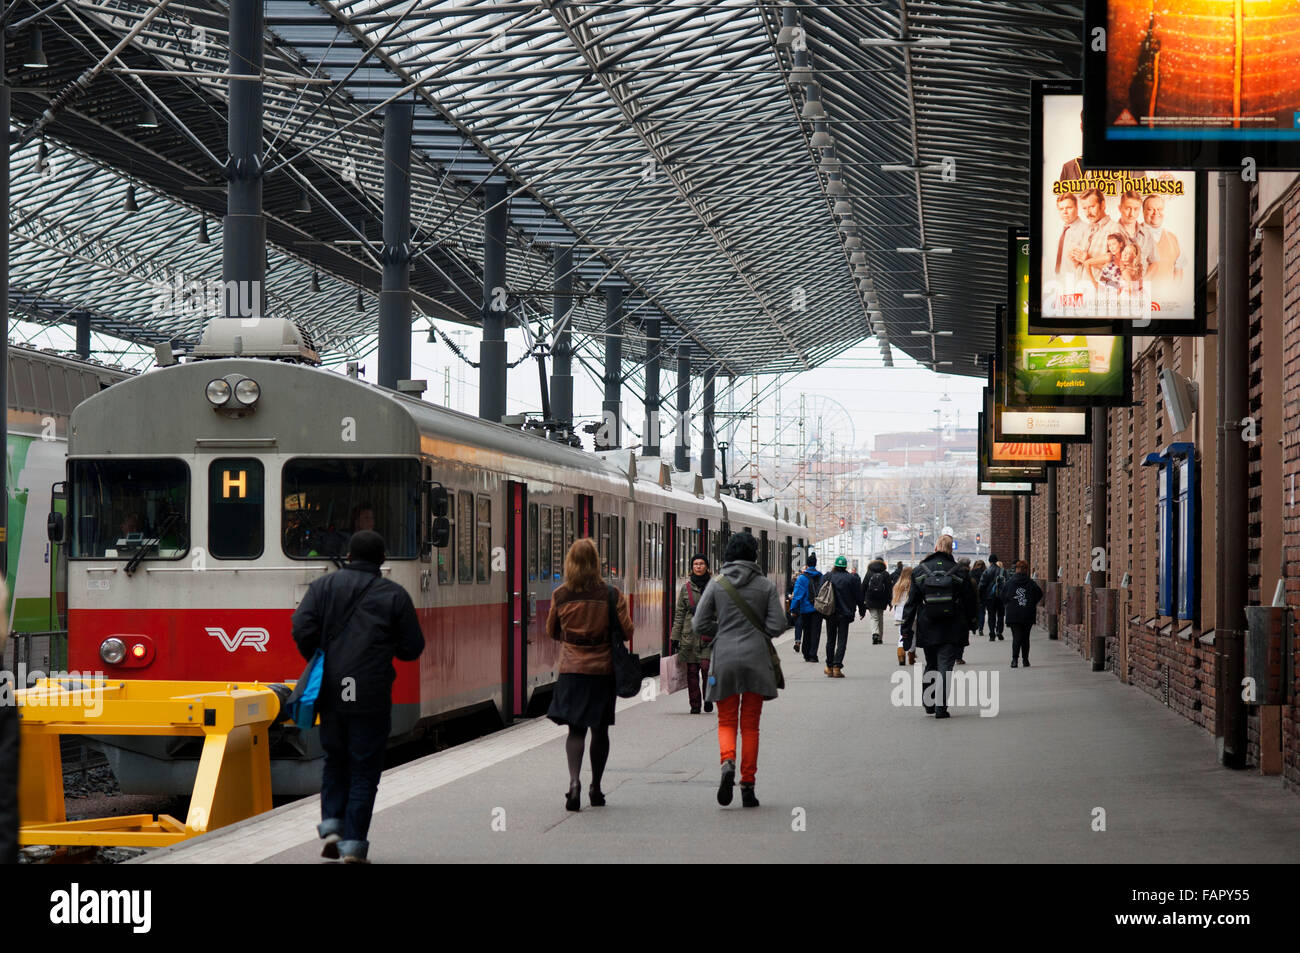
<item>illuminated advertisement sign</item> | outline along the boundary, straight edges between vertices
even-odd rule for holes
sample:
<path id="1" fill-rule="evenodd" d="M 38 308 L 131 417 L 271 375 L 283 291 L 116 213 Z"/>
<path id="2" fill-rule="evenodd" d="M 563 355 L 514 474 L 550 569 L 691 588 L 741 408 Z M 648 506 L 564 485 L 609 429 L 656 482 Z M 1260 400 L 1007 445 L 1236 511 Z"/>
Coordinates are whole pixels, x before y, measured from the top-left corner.
<path id="1" fill-rule="evenodd" d="M 1057 463 L 1062 462 L 1062 447 L 1060 443 L 1006 442 L 994 440 L 992 444 L 991 462 L 995 464 L 1006 463 L 1030 462 Z"/>
<path id="2" fill-rule="evenodd" d="M 1242 170 L 1246 163 L 1257 169 L 1300 167 L 1300 5 L 1292 0 L 1091 0 L 1086 4 L 1084 63 L 1086 138 L 1084 154 L 1090 161 L 1116 167 Z"/>
<path id="3" fill-rule="evenodd" d="M 1033 216 L 1030 231 L 1029 327 L 1035 331 L 1054 331 L 1070 327 L 1143 335 L 1204 334 L 1205 305 L 1205 190 L 1196 172 L 1102 169 L 1082 160 L 1082 100 L 1076 83 L 1035 84 L 1031 130 L 1031 189 Z"/>
<path id="4" fill-rule="evenodd" d="M 977 464 L 977 475 L 978 495 L 1031 495 L 1034 491 L 1034 482 L 1029 480 L 1004 473 L 1005 469 L 1016 470 L 1021 468 L 989 467 L 988 450 L 990 443 L 987 439 L 988 428 L 984 412 L 977 414 L 980 451 Z"/>
<path id="5" fill-rule="evenodd" d="M 1014 410 L 1006 408 L 1007 376 L 1004 370 L 1006 309 L 1005 305 L 999 305 L 997 313 L 995 351 L 990 361 L 989 386 L 994 396 L 993 439 L 998 442 L 1029 442 L 1082 443 L 1091 441 L 1091 414 L 1086 410 L 1073 410 L 1049 407 L 1037 407 L 1027 410 Z"/>
<path id="6" fill-rule="evenodd" d="M 985 387 L 981 413 L 979 417 L 979 439 L 978 470 L 980 480 L 995 480 L 1037 483 L 1047 481 L 1048 464 L 1042 461 L 1019 459 L 1010 461 L 993 459 L 992 452 L 993 445 L 992 432 L 992 393 Z"/>
<path id="7" fill-rule="evenodd" d="M 1044 334 L 1029 334 L 1029 287 L 1030 241 L 1022 235 L 1010 241 L 1010 275 L 1013 307 L 1006 312 L 1003 364 L 1007 375 L 1006 402 L 1007 407 L 1125 405 L 1131 403 L 1128 338 L 1119 336 L 1063 332 Z"/>

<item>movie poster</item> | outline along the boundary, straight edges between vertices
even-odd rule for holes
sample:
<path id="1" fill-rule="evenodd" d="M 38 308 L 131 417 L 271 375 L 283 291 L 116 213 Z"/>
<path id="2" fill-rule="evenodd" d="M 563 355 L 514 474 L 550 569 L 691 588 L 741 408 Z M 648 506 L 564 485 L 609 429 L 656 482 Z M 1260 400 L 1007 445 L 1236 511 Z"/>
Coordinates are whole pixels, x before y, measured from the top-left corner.
<path id="1" fill-rule="evenodd" d="M 1105 43 L 1088 42 L 1085 55 L 1088 132 L 1087 155 L 1095 160 L 1129 167 L 1155 161 L 1166 168 L 1239 169 L 1247 158 L 1258 168 L 1296 168 L 1300 155 L 1300 3 L 1294 0 L 1089 0 L 1086 35 L 1095 38 L 1104 29 Z"/>
<path id="2" fill-rule="evenodd" d="M 1199 317 L 1197 254 L 1198 196 L 1196 172 L 1183 171 L 1100 169 L 1083 161 L 1082 95 L 1043 91 L 1041 102 L 1041 157 L 1037 176 L 1040 220 L 1033 240 L 1037 250 L 1030 287 L 1039 289 L 1031 304 L 1030 324 L 1037 330 L 1063 322 L 1108 322 L 1111 330 L 1146 334 L 1204 333 Z"/>
<path id="3" fill-rule="evenodd" d="M 1008 315 L 1005 331 L 1005 365 L 1008 369 L 1006 402 L 1009 407 L 1041 405 L 1122 405 L 1130 402 L 1127 338 L 1118 336 L 1063 332 L 1052 334 L 1030 334 L 1028 313 L 1030 242 L 1022 237 L 1011 242 L 1014 311 Z"/>

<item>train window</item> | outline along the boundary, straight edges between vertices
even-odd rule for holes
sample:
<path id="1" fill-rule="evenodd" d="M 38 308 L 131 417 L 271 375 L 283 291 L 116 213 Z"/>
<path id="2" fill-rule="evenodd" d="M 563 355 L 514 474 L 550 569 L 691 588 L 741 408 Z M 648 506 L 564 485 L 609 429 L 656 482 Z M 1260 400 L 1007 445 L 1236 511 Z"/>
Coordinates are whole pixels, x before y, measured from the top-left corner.
<path id="1" fill-rule="evenodd" d="M 70 558 L 129 558 L 145 548 L 148 558 L 179 559 L 188 553 L 190 542 L 190 478 L 188 466 L 181 460 L 153 458 L 148 459 L 70 460 L 69 471 L 73 494 L 69 504 Z"/>
<path id="2" fill-rule="evenodd" d="M 626 539 L 627 535 L 626 528 L 627 521 L 626 517 L 617 516 L 612 518 L 614 543 L 614 575 L 619 576 L 624 575 L 626 550 Z"/>
<path id="3" fill-rule="evenodd" d="M 209 466 L 208 509 L 208 551 L 213 557 L 253 559 L 262 555 L 264 548 L 264 466 L 257 458 L 224 458 L 213 461 Z"/>
<path id="4" fill-rule="evenodd" d="M 477 578 L 478 583 L 485 583 L 489 581 L 491 538 L 491 503 L 490 498 L 484 495 L 480 495 L 476 498 L 477 506 L 477 518 L 475 548 L 475 559 Z"/>
<path id="5" fill-rule="evenodd" d="M 539 521 L 537 504 L 533 503 L 528 505 L 528 521 L 526 542 L 528 559 L 528 577 L 530 581 L 535 581 L 538 577 L 538 567 Z"/>
<path id="6" fill-rule="evenodd" d="M 575 539 L 575 521 L 574 510 L 567 506 L 564 510 L 565 517 L 564 546 L 564 551 L 566 555 L 568 551 L 572 546 Z"/>
<path id="7" fill-rule="evenodd" d="M 448 492 L 448 514 L 451 525 L 451 533 L 448 545 L 435 550 L 438 584 L 443 585 L 450 584 L 453 580 L 453 566 L 456 543 L 456 515 L 455 494 Z"/>
<path id="8" fill-rule="evenodd" d="M 540 580 L 547 581 L 551 580 L 552 566 L 552 526 L 551 511 L 549 507 L 543 506 L 540 510 L 539 563 L 538 569 Z"/>
<path id="9" fill-rule="evenodd" d="M 644 578 L 644 521 L 637 520 L 637 574 L 638 578 Z"/>
<path id="10" fill-rule="evenodd" d="M 474 541 L 475 535 L 474 526 L 475 516 L 473 495 L 468 492 L 461 492 L 458 498 L 458 531 L 457 540 L 458 582 L 471 584 L 474 580 Z"/>
<path id="11" fill-rule="evenodd" d="M 607 517 L 598 513 L 594 517 L 597 545 L 602 575 L 607 578 L 609 574 L 609 531 Z"/>
<path id="12" fill-rule="evenodd" d="M 553 507 L 552 516 L 552 581 L 561 581 L 563 577 L 563 567 L 564 557 L 567 551 L 564 547 L 563 532 L 564 511 L 562 507 Z"/>
<path id="13" fill-rule="evenodd" d="M 374 530 L 384 537 L 388 559 L 412 559 L 418 555 L 420 488 L 420 466 L 418 460 L 387 458 L 295 458 L 285 463 L 282 472 L 282 543 L 284 554 L 295 559 L 345 556 L 352 532 Z"/>

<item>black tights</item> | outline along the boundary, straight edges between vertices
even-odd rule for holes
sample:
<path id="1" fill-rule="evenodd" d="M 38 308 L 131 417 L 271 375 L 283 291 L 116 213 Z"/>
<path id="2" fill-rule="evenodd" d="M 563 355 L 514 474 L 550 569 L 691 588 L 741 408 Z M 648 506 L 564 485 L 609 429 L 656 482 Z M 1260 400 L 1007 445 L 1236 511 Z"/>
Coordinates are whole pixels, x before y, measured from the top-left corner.
<path id="1" fill-rule="evenodd" d="M 592 788 L 600 791 L 600 782 L 609 756 L 610 744 L 608 726 L 591 727 L 592 736 L 590 746 L 592 774 Z M 570 724 L 565 748 L 570 776 L 570 787 L 580 787 L 580 773 L 583 759 L 584 743 L 587 728 Z"/>

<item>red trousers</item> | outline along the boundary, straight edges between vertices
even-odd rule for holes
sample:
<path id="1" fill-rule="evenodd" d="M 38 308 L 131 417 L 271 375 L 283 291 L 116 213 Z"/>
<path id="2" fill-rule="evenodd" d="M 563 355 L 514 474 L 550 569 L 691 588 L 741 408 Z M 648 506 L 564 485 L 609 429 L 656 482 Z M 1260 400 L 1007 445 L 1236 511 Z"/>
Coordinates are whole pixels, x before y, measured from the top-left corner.
<path id="1" fill-rule="evenodd" d="M 718 720 L 718 733 L 721 761 L 736 760 L 737 728 L 739 723 L 743 752 L 740 768 L 740 779 L 742 783 L 754 783 L 756 774 L 759 743 L 759 725 L 764 698 L 760 694 L 747 692 L 742 694 L 733 695 L 717 702 Z"/>

